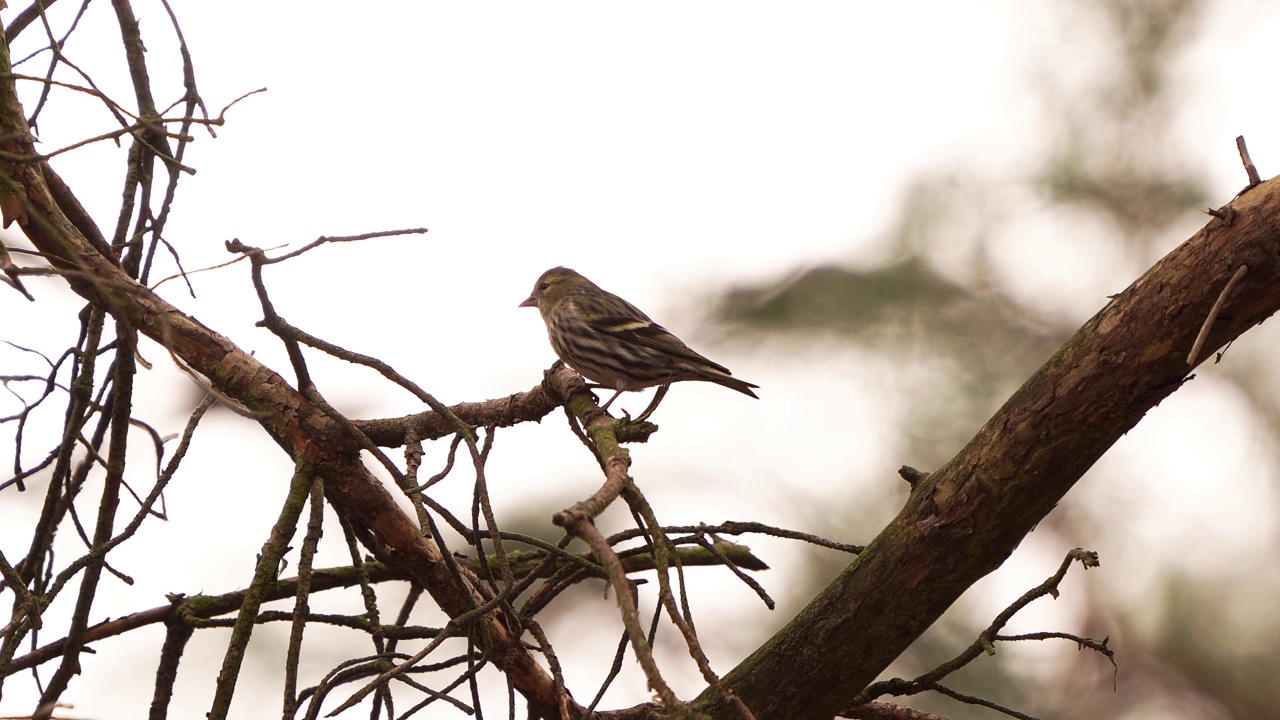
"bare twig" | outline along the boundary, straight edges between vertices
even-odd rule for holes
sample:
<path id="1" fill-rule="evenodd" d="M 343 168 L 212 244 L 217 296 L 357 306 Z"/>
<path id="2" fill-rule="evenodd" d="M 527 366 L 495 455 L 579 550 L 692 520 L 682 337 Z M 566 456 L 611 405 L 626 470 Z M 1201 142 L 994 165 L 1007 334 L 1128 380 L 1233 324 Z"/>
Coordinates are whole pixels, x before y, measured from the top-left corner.
<path id="1" fill-rule="evenodd" d="M 649 686 L 662 700 L 667 707 L 675 707 L 679 702 L 673 691 L 663 678 L 653 655 L 651 645 L 645 636 L 640 623 L 634 592 L 619 561 L 604 537 L 588 518 L 576 518 L 572 527 L 568 529 L 576 536 L 584 540 L 604 567 L 609 577 L 628 637 L 647 679 Z"/>
<path id="2" fill-rule="evenodd" d="M 680 532 L 736 535 L 748 533 L 753 533 L 788 539 L 798 540 L 819 546 L 854 554 L 861 553 L 865 546 L 843 543 L 810 534 L 752 521 L 727 521 L 714 525 L 705 524 L 676 526 L 663 526 L 666 533 L 676 533 Z M 639 529 L 627 529 L 610 536 L 610 541 L 613 545 L 623 540 L 639 537 L 643 534 Z M 767 569 L 747 566 L 743 566 L 749 569 Z"/>
<path id="3" fill-rule="evenodd" d="M 667 610 L 667 615 L 680 632 L 695 663 L 707 684 L 732 706 L 744 720 L 754 720 L 755 716 L 734 691 L 723 684 L 718 674 L 714 672 L 696 634 L 684 590 L 683 575 L 677 557 L 672 555 L 670 542 L 658 523 L 651 507 L 634 483 L 628 483 L 623 492 L 623 496 L 630 508 L 643 520 L 646 527 L 652 534 L 659 590 L 660 603 Z M 674 561 L 680 574 L 681 608 L 677 608 L 670 586 L 668 567 Z"/>
<path id="4" fill-rule="evenodd" d="M 4 244 L 0 241 L 0 272 L 4 272 L 4 277 L 0 278 L 24 296 L 29 301 L 34 302 L 35 298 L 29 293 L 23 285 L 20 279 L 19 274 L 20 269 L 13 262 Z"/>
<path id="5" fill-rule="evenodd" d="M 971 645 L 954 658 L 912 680 L 894 679 L 873 683 L 855 698 L 848 710 L 840 712 L 842 716 L 857 717 L 856 709 L 883 695 L 911 695 L 933 690 L 968 703 L 983 705 L 1014 717 L 1035 720 L 1025 715 L 982 699 L 963 695 L 940 684 L 941 680 L 984 654 L 993 654 L 995 641 L 1033 639 L 1025 636 L 1000 636 L 999 631 L 1020 611 L 1033 601 L 1044 596 L 1057 597 L 1059 586 L 1074 561 L 1086 568 L 1097 567 L 1099 563 L 1097 553 L 1077 548 L 1069 551 L 1057 571 L 1042 583 L 1024 594 L 1002 611 Z M 1065 634 L 1042 634 L 1040 638 L 1065 637 L 1076 641 L 1082 648 L 1094 649 L 1107 657 L 1115 665 L 1114 655 L 1107 646 L 1106 641 L 1096 641 Z"/>
<path id="6" fill-rule="evenodd" d="M 303 634 L 310 615 L 309 601 L 314 558 L 323 530 L 324 504 L 323 481 L 317 478 L 312 484 L 309 498 L 310 514 L 306 534 L 299 554 L 298 577 L 294 608 L 292 612 L 290 634 L 285 664 L 285 678 L 282 705 L 282 718 L 290 718 L 295 714 L 297 706 L 297 675 L 300 663 Z"/>
<path id="7" fill-rule="evenodd" d="M 264 264 L 272 264 L 284 261 L 298 256 L 315 248 L 328 243 L 353 242 L 377 238 L 416 234 L 424 234 L 429 231 L 425 228 L 412 228 L 410 229 L 370 232 L 351 236 L 323 236 L 299 249 L 280 256 L 262 260 Z"/>
<path id="8" fill-rule="evenodd" d="M 1201 327 L 1188 356 L 1187 362 L 1189 366 L 1194 366 L 1199 357 L 1200 353 L 1212 327 L 1231 292 L 1247 273 L 1249 269 L 1248 265 L 1241 265 L 1223 287 Z"/>
<path id="9" fill-rule="evenodd" d="M 269 586 L 273 584 L 288 542 L 295 532 L 298 520 L 316 478 L 312 469 L 304 463 L 299 462 L 288 495 L 279 517 L 262 549 L 255 569 L 252 583 L 239 613 L 218 679 L 209 717 L 213 720 L 225 720 L 228 716 L 234 690 L 258 609 L 265 600 Z"/>
<path id="10" fill-rule="evenodd" d="M 112 538 L 114 521 L 119 504 L 121 486 L 125 469 L 130 413 L 132 405 L 132 384 L 136 372 L 132 351 L 136 338 L 124 322 L 117 322 L 116 331 L 125 351 L 117 354 L 113 366 L 113 392 L 111 398 L 110 424 L 111 428 L 108 466 L 93 537 L 93 548 L 103 548 Z M 83 649 L 84 635 L 102 571 L 106 565 L 105 550 L 92 554 L 85 569 L 63 652 L 62 662 L 45 689 L 32 720 L 47 720 L 56 706 L 58 699 L 66 689 L 72 677 L 80 672 L 79 656 Z"/>
<path id="11" fill-rule="evenodd" d="M 1252 160 L 1249 153 L 1243 135 L 1236 137 L 1236 144 L 1248 178 L 1248 185 L 1246 189 L 1259 185 L 1262 181 L 1257 169 Z"/>

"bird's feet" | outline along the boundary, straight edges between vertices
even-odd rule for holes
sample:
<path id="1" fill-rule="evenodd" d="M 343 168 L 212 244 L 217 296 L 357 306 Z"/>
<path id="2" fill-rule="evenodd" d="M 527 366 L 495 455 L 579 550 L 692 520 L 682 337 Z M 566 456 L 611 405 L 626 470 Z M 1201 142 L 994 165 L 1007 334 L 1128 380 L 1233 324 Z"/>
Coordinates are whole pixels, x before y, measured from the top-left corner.
<path id="1" fill-rule="evenodd" d="M 670 389 L 670 384 L 660 385 L 653 399 L 643 412 L 632 421 L 628 418 L 629 422 L 640 423 L 646 421 L 662 400 Z"/>

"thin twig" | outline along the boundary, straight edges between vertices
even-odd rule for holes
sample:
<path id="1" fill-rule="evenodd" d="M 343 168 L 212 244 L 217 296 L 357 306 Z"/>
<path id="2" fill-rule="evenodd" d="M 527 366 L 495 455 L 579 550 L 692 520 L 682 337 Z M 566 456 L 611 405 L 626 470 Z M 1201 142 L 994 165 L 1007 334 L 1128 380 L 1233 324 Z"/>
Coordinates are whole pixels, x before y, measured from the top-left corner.
<path id="1" fill-rule="evenodd" d="M 315 248 L 328 243 L 351 242 L 367 240 L 376 238 L 415 234 L 425 234 L 429 230 L 425 228 L 412 228 L 399 230 L 370 232 L 351 236 L 323 236 L 303 247 L 296 250 L 277 257 L 264 259 L 262 264 L 272 264 L 284 261 L 300 255 Z"/>
<path id="2" fill-rule="evenodd" d="M 1243 164 L 1246 171 L 1249 183 L 1247 187 L 1252 187 L 1262 183 L 1262 181 L 1257 169 L 1252 160 L 1249 153 L 1243 135 L 1236 137 L 1236 144 Z"/>
<path id="3" fill-rule="evenodd" d="M 113 526 L 120 499 L 120 490 L 126 465 L 126 452 L 132 399 L 133 383 L 136 372 L 132 350 L 136 343 L 136 336 L 124 322 L 117 321 L 116 332 L 122 346 L 113 363 L 111 407 L 109 416 L 111 429 L 107 471 L 94 530 L 93 548 L 101 548 L 112 539 Z M 73 676 L 80 672 L 79 656 L 83 649 L 83 638 L 88 626 L 88 620 L 103 569 L 107 567 L 106 555 L 92 552 L 93 559 L 86 565 L 64 648 L 62 661 L 43 693 L 32 720 L 48 720 Z"/>
<path id="4" fill-rule="evenodd" d="M 1223 288 L 1202 325 L 1187 359 L 1188 365 L 1194 367 L 1209 333 L 1229 295 L 1239 281 L 1247 274 L 1249 267 L 1242 264 L 1235 272 Z"/>
<path id="5" fill-rule="evenodd" d="M 291 620 L 290 635 L 285 664 L 285 678 L 282 703 L 282 718 L 290 718 L 295 714 L 297 706 L 297 675 L 300 663 L 303 634 L 310 615 L 309 603 L 314 559 L 318 544 L 323 532 L 324 500 L 322 479 L 318 477 L 312 484 L 309 501 L 310 513 L 306 534 L 299 554 L 298 569 L 298 580 Z"/>
<path id="6" fill-rule="evenodd" d="M 941 680 L 984 654 L 994 654 L 994 642 L 1004 639 L 998 633 L 1014 616 L 1034 600 L 1046 596 L 1057 597 L 1059 586 L 1073 563 L 1078 561 L 1086 569 L 1099 566 L 1097 553 L 1077 548 L 1069 551 L 1056 572 L 1042 583 L 1028 591 L 1002 611 L 971 645 L 954 658 L 911 680 L 896 678 L 874 683 L 863 690 L 850 705 L 851 709 L 863 705 L 883 695 L 911 695 L 932 690 L 961 699 L 968 698 L 939 684 Z M 1114 655 L 1106 646 L 1106 641 L 1087 641 L 1071 636 L 1083 647 L 1095 649 L 1108 657 L 1115 666 Z M 1019 718 L 1030 717 L 976 698 L 975 702 Z"/>
<path id="7" fill-rule="evenodd" d="M 685 641 L 688 652 L 708 685 L 713 688 L 735 709 L 743 720 L 754 720 L 755 716 L 732 689 L 722 683 L 718 674 L 714 672 L 696 634 L 684 589 L 683 574 L 678 558 L 671 553 L 672 546 L 657 520 L 652 508 L 634 483 L 628 483 L 623 492 L 623 497 L 632 511 L 642 518 L 646 529 L 652 534 L 659 590 L 659 598 L 670 619 L 680 632 Z M 681 604 L 678 608 L 670 587 L 668 568 L 674 560 L 680 583 Z"/>
<path id="8" fill-rule="evenodd" d="M 212 720 L 224 720 L 228 717 L 232 698 L 257 613 L 275 579 L 279 564 L 290 538 L 294 535 L 303 507 L 315 481 L 313 470 L 303 461 L 299 460 L 289 493 L 279 516 L 258 558 L 252 583 L 239 612 L 216 684 L 215 695 L 208 717 Z"/>

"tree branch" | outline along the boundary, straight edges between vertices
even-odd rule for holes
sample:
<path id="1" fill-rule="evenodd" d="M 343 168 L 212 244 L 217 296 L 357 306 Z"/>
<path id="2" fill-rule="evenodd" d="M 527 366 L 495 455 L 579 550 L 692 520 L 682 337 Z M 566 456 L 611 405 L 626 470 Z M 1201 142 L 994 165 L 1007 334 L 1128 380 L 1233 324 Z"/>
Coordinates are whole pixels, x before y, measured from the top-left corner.
<path id="1" fill-rule="evenodd" d="M 1242 266 L 1250 268 L 1226 298 L 1204 341 L 1202 359 L 1280 309 L 1280 181 L 1273 179 L 1234 199 L 1228 208 L 1107 304 L 1007 401 L 956 457 L 914 486 L 904 508 L 858 558 L 790 623 L 723 679 L 762 720 L 831 718 L 895 659 L 974 582 L 999 566 L 1103 453 L 1157 404 L 1189 380 L 1187 358 L 1198 333 L 1232 275 Z M 718 719 L 736 716 L 719 694 L 709 688 L 695 705 Z"/>

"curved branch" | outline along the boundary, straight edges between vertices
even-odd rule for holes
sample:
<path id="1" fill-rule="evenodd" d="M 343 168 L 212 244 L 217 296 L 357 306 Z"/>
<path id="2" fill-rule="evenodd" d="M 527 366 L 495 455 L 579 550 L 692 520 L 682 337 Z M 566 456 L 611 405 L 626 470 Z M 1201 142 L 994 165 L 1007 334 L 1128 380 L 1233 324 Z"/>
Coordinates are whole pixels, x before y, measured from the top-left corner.
<path id="1" fill-rule="evenodd" d="M 1189 380 L 1187 355 L 1229 280 L 1243 265 L 1250 270 L 1236 282 L 1204 339 L 1201 359 L 1280 310 L 1280 182 L 1274 179 L 1250 189 L 1105 306 L 1005 403 L 959 454 L 941 468 L 915 484 L 903 510 L 846 570 L 789 624 L 723 679 L 761 719 L 803 720 L 832 717 L 889 665 L 973 583 L 996 568 L 1095 462 L 1151 409 Z M 711 689 L 695 705 L 718 719 L 735 717 L 734 711 Z"/>

